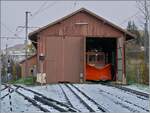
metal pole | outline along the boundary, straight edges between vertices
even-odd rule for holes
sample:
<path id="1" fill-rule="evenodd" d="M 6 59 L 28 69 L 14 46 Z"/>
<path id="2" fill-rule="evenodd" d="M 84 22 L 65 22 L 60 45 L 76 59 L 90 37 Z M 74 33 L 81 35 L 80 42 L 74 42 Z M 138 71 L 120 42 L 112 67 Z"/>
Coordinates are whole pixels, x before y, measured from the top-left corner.
<path id="1" fill-rule="evenodd" d="M 149 38 L 148 34 L 149 36 L 148 31 L 148 20 L 149 16 L 148 18 L 149 14 L 148 11 L 147 0 L 144 1 L 145 17 L 145 42 L 144 40 L 145 44 L 144 42 L 145 50 L 145 63 L 146 65 L 149 61 Z"/>
<path id="2" fill-rule="evenodd" d="M 2 112 L 1 101 L 1 84 L 2 82 L 1 77 L 2 79 L 1 74 L 2 67 L 1 56 L 1 29 L 0 31 L 0 113 Z M 0 30 L 1 28 L 1 17 L 0 19 Z M 0 3 L 1 5 L 1 0 Z"/>
<path id="3" fill-rule="evenodd" d="M 25 76 L 29 75 L 28 74 L 28 64 L 27 60 L 28 54 L 27 49 L 28 49 L 27 45 L 28 47 L 28 14 L 31 12 L 26 11 L 25 14 L 25 39 L 26 37 L 25 42 L 25 60 L 26 58 L 25 63 Z"/>
<path id="4" fill-rule="evenodd" d="M 9 81 L 8 70 L 8 52 L 7 54 L 8 50 L 7 52 L 8 48 L 7 50 L 8 46 L 6 42 L 6 48 L 5 53 L 6 51 L 5 55 L 6 61 L 5 59 L 6 63 L 5 65 L 6 67 L 5 66 L 6 70 L 5 69 L 6 73 L 7 83 Z M 7 40 L 8 42 L 8 39 Z"/>
<path id="5" fill-rule="evenodd" d="M 0 113 L 1 113 L 1 108 L 3 108 L 1 107 L 1 83 L 2 81 L 1 81 L 1 68 L 2 68 L 2 64 L 1 64 L 1 30 L 0 30 Z M 0 26 L 0 29 L 1 29 L 1 26 Z M 1 2 L 1 1 L 0 1 Z M 1 25 L 1 24 L 0 25 Z"/>

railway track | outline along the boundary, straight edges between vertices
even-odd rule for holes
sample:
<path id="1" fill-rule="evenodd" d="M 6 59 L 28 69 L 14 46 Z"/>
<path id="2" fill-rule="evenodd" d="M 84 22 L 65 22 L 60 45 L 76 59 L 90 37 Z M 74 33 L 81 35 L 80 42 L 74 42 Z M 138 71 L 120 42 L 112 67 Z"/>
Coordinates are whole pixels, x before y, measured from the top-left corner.
<path id="1" fill-rule="evenodd" d="M 71 84 L 63 84 L 65 85 L 61 85 L 61 86 L 64 91 L 63 91 L 65 94 L 67 98 L 67 100 L 71 100 L 70 97 L 71 96 L 75 95 L 74 96 L 73 98 L 74 98 L 72 101 L 78 100 L 77 105 L 76 103 L 71 105 L 73 106 L 77 109 L 78 109 L 83 112 L 109 112 L 109 111 L 97 103 L 92 99 L 88 96 L 75 86 Z M 67 87 L 68 89 L 68 90 L 66 89 Z M 67 94 L 70 93 L 70 95 Z"/>
<path id="2" fill-rule="evenodd" d="M 138 95 L 137 96 L 138 98 L 142 98 L 141 97 L 141 96 L 145 98 L 149 98 L 149 94 L 135 90 L 121 86 L 122 85 L 118 85 L 109 83 L 100 83 L 107 86 L 109 86 L 114 87 L 122 90 L 125 91 Z M 139 96 L 140 96 L 140 97 L 139 97 Z"/>
<path id="3" fill-rule="evenodd" d="M 9 92 L 10 94 L 13 93 L 16 89 L 11 88 L 9 85 L 5 84 L 4 85 L 5 87 L 1 90 L 1 94 L 2 94 L 0 99 L 3 99 L 9 95 Z M 4 90 L 8 90 L 6 89 L 10 88 L 10 92 Z M 4 94 L 3 96 L 3 92 L 5 92 Z"/>
<path id="4" fill-rule="evenodd" d="M 116 88 L 113 88 L 109 86 L 104 85 L 100 85 L 99 88 L 97 86 L 96 90 L 92 90 L 90 91 L 94 91 L 98 92 L 96 91 L 100 92 L 97 94 L 99 94 L 99 98 L 104 98 L 102 97 L 107 98 L 105 99 L 109 101 L 113 104 L 119 107 L 120 105 L 120 108 L 125 110 L 125 109 L 129 111 L 130 112 L 150 112 L 148 105 L 148 99 L 149 98 L 145 99 L 147 97 L 142 98 L 138 98 L 141 96 L 139 94 L 138 96 L 130 92 L 128 92 L 124 90 L 122 92 L 122 90 L 115 87 Z M 87 92 L 88 90 L 88 87 L 83 88 L 83 90 Z M 91 94 L 91 96 L 94 100 L 97 98 L 94 98 Z M 91 89 L 91 85 L 89 88 L 90 89 Z M 78 88 L 81 89 L 81 87 Z M 110 106 L 111 108 L 111 103 Z M 108 109 L 110 109 L 109 107 Z M 98 99 L 98 96 L 97 97 Z"/>
<path id="5" fill-rule="evenodd" d="M 126 103 L 127 105 L 128 103 L 128 106 L 132 105 L 137 109 L 142 109 L 144 113 L 145 112 L 150 112 L 150 110 L 144 106 L 139 103 L 133 103 L 132 100 L 129 99 L 116 94 L 111 93 L 111 92 L 100 89 L 100 91 L 99 92 L 104 94 L 105 96 L 110 95 L 113 97 L 114 97 L 122 102 Z M 102 84 L 110 87 L 114 87 L 123 91 L 123 92 L 128 94 L 129 95 L 136 95 L 136 97 L 144 101 L 147 100 L 145 101 L 149 100 L 149 94 L 138 91 L 131 89 L 118 85 L 112 84 L 108 84 L 104 83 Z M 134 111 L 134 109 L 129 108 L 131 107 L 126 107 L 129 109 Z M 124 107 L 126 106 L 122 103 Z"/>
<path id="6" fill-rule="evenodd" d="M 93 90 L 93 88 L 93 86 L 85 87 L 86 88 L 77 86 L 79 85 L 69 84 L 58 84 L 57 87 L 61 93 L 64 93 L 60 96 L 65 100 L 63 101 L 59 101 L 48 97 L 43 94 L 39 93 L 38 92 L 20 85 L 9 85 L 5 84 L 2 91 L 3 93 L 1 99 L 3 99 L 9 95 L 11 93 L 15 92 L 22 96 L 24 99 L 28 100 L 28 102 L 32 103 L 35 107 L 44 112 L 109 112 L 113 111 L 117 108 L 121 110 L 132 112 L 150 112 L 149 108 L 147 106 L 148 97 L 138 94 L 133 93 L 116 87 L 112 89 L 112 86 L 107 84 L 98 86 Z M 95 94 L 90 93 L 90 91 L 93 91 L 97 92 L 96 97 L 97 98 L 94 98 Z M 7 88 L 11 89 L 9 93 L 8 92 Z M 116 108 L 112 109 L 111 106 L 115 106 Z M 100 101 L 103 100 L 103 102 Z M 88 90 L 91 89 L 92 89 L 92 90 Z"/>
<path id="7" fill-rule="evenodd" d="M 67 104 L 74 108 L 73 105 L 69 99 L 66 92 L 64 90 L 62 86 L 62 85 L 59 84 L 59 86 L 63 93 Z M 79 112 L 81 111 L 79 110 L 78 110 Z"/>
<path id="8" fill-rule="evenodd" d="M 1 91 L 2 91 L 8 88 L 8 86 L 7 85 L 3 85 L 6 86 L 0 90 Z"/>
<path id="9" fill-rule="evenodd" d="M 39 93 L 34 91 L 18 85 L 15 85 L 15 87 L 19 88 L 15 91 L 20 95 L 24 97 L 24 98 L 30 102 L 35 106 L 39 108 L 41 111 L 48 112 L 77 112 L 77 110 L 73 108 L 72 108 L 69 106 L 53 99 L 49 98 L 48 98 L 45 96 Z"/>
<path id="10" fill-rule="evenodd" d="M 124 108 L 128 109 L 129 110 L 132 112 L 141 112 L 142 109 L 142 112 L 149 112 L 149 109 L 147 109 L 144 107 L 134 103 L 132 101 L 125 99 L 122 97 L 118 95 L 111 93 L 107 91 L 105 91 L 101 89 L 99 91 L 101 95 L 102 95 L 110 99 L 110 100 L 116 104 L 118 104 Z M 130 106 L 134 106 L 135 107 L 130 107 Z M 115 96 L 115 100 L 114 98 Z"/>

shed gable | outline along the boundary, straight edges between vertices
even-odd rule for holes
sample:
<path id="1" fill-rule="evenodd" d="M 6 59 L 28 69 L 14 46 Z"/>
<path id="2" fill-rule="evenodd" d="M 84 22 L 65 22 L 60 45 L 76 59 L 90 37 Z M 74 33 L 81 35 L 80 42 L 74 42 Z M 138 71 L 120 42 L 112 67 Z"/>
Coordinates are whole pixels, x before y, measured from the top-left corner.
<path id="1" fill-rule="evenodd" d="M 42 31 L 41 31 L 40 35 L 49 36 L 51 35 L 58 36 L 66 35 L 71 36 L 93 36 L 110 37 L 120 37 L 124 34 L 122 32 L 115 28 L 111 26 L 105 22 L 101 20 L 96 18 L 92 15 L 84 11 L 81 11 L 77 13 L 66 19 L 51 26 Z M 82 25 L 76 24 L 78 23 L 83 23 Z"/>

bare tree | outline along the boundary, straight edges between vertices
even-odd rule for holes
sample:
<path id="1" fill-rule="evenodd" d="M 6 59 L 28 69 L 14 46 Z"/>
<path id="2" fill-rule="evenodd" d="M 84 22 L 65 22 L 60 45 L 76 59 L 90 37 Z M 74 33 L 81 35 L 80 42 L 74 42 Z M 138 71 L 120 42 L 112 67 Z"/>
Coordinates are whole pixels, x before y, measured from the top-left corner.
<path id="1" fill-rule="evenodd" d="M 144 57 L 145 55 L 144 59 L 145 57 L 145 63 L 148 64 L 149 62 L 149 35 L 150 21 L 150 1 L 146 0 L 138 0 L 137 2 L 138 8 L 142 14 L 143 19 L 142 17 L 143 22 L 144 34 L 144 44 L 145 52 Z"/>

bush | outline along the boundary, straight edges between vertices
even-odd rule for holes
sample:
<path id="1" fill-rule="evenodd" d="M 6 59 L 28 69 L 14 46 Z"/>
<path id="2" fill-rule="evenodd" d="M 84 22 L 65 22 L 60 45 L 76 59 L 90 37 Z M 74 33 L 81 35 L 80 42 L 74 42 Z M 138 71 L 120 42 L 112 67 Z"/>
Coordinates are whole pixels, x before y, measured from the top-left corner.
<path id="1" fill-rule="evenodd" d="M 133 84 L 134 83 L 135 84 L 136 83 L 140 84 L 144 84 L 148 85 L 149 83 L 149 65 L 148 67 L 145 63 L 144 65 L 144 61 L 141 63 L 137 64 L 133 64 L 129 61 L 131 60 L 127 60 L 126 71 L 127 83 L 129 84 Z"/>
<path id="2" fill-rule="evenodd" d="M 136 79 L 136 70 L 135 66 L 130 64 L 131 65 L 127 66 L 126 76 L 127 78 L 127 82 L 128 84 L 132 84 L 137 82 Z"/>
<path id="3" fill-rule="evenodd" d="M 149 66 L 143 63 L 141 65 L 141 71 L 142 81 L 140 81 L 144 84 L 147 84 L 148 86 L 149 82 Z"/>
<path id="4" fill-rule="evenodd" d="M 35 85 L 36 81 L 35 83 L 36 79 L 36 77 L 30 76 L 28 77 L 22 78 L 16 81 L 12 81 L 13 84 L 18 84 L 31 85 Z"/>

